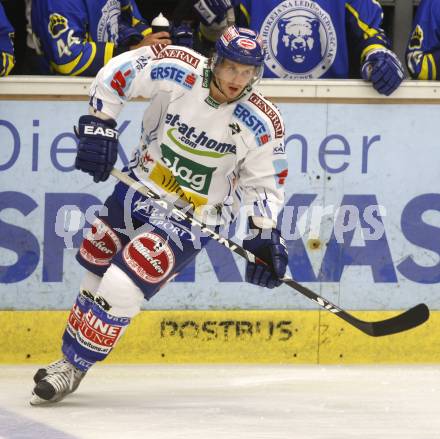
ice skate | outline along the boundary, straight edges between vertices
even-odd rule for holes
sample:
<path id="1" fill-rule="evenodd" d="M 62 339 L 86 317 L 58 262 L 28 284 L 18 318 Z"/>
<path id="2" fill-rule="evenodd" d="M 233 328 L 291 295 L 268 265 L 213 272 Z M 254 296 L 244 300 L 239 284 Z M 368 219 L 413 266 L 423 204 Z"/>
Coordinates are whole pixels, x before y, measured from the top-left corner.
<path id="1" fill-rule="evenodd" d="M 62 371 L 65 364 L 67 360 L 65 358 L 56 361 L 43 368 L 38 369 L 33 378 L 33 379 L 35 383 L 36 384 L 43 379 L 49 374 L 56 372 Z M 76 390 L 79 384 L 79 381 L 76 386 L 72 391 Z"/>
<path id="2" fill-rule="evenodd" d="M 37 381 L 33 391 L 30 403 L 32 405 L 38 405 L 57 402 L 62 400 L 67 395 L 71 393 L 77 389 L 81 381 L 86 374 L 75 367 L 65 359 L 62 359 L 50 364 L 47 368 L 39 369 L 34 377 L 34 381 Z"/>

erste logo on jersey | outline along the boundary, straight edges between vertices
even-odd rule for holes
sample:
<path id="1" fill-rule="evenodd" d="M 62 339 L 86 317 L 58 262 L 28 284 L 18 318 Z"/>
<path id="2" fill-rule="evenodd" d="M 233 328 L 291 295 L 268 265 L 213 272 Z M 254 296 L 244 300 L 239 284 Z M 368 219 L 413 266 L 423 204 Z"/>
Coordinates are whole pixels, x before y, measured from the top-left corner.
<path id="1" fill-rule="evenodd" d="M 196 81 L 197 77 L 194 73 L 188 70 L 174 64 L 169 64 L 165 63 L 153 68 L 150 75 L 152 80 L 159 80 L 163 79 L 172 81 L 188 89 L 192 89 Z"/>
<path id="2" fill-rule="evenodd" d="M 280 78 L 299 79 L 308 79 L 319 78 L 328 70 L 335 60 L 337 47 L 337 35 L 330 16 L 318 3 L 306 0 L 285 0 L 277 5 L 267 16 L 261 27 L 261 34 L 267 51 L 264 65 Z"/>
<path id="3" fill-rule="evenodd" d="M 160 282 L 166 278 L 174 266 L 175 262 L 175 257 L 173 252 L 167 241 L 158 234 L 150 232 L 146 232 L 135 237 L 125 248 L 123 254 L 124 261 L 131 270 L 140 278 L 146 282 L 155 284 Z"/>
<path id="4" fill-rule="evenodd" d="M 234 109 L 233 116 L 240 120 L 254 133 L 257 144 L 261 146 L 271 140 L 270 131 L 265 121 L 251 108 L 248 105 L 239 103 Z"/>

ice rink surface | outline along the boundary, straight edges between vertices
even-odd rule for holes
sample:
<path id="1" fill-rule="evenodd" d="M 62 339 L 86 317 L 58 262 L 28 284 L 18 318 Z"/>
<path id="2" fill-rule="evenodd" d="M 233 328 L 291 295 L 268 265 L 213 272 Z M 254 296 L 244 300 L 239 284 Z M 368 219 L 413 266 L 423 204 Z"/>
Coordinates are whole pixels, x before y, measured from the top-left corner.
<path id="1" fill-rule="evenodd" d="M 91 370 L 76 392 L 55 406 L 31 407 L 28 403 L 32 386 L 32 377 L 37 368 L 33 366 L 0 366 L 0 438 L 17 439 L 102 439 L 122 439 L 141 438 L 164 439 L 262 438 L 281 439 L 348 439 L 353 438 L 440 439 L 440 366 L 291 366 L 175 365 L 115 366 L 98 365 Z"/>

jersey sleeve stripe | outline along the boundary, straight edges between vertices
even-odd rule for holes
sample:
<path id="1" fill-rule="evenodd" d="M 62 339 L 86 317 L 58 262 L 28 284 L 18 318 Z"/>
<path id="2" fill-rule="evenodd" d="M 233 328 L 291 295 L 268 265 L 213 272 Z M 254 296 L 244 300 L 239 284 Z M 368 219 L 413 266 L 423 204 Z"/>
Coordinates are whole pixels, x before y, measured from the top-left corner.
<path id="1" fill-rule="evenodd" d="M 51 65 L 53 69 L 57 72 L 61 74 L 68 75 L 74 74 L 73 71 L 80 62 L 82 58 L 83 54 L 83 52 L 81 52 L 75 59 L 65 64 L 58 64 L 52 61 L 51 60 Z"/>
<path id="2" fill-rule="evenodd" d="M 345 5 L 347 9 L 354 17 L 359 27 L 364 33 L 366 38 L 370 38 L 375 36 L 379 33 L 376 29 L 372 28 L 366 23 L 360 19 L 358 11 L 354 9 L 351 5 L 347 4 Z"/>
<path id="3" fill-rule="evenodd" d="M 14 66 L 14 57 L 12 54 L 6 53 L 2 53 L 2 64 L 3 68 L 0 71 L 0 76 L 7 76 L 10 72 Z"/>
<path id="4" fill-rule="evenodd" d="M 429 79 L 428 66 L 428 59 L 425 55 L 422 60 L 422 62 L 420 72 L 418 76 L 418 79 L 423 80 L 427 80 Z"/>
<path id="5" fill-rule="evenodd" d="M 95 43 L 90 43 L 91 47 L 91 54 L 88 60 L 80 69 L 73 73 L 74 75 L 78 75 L 85 71 L 91 64 L 94 60 L 96 56 L 97 48 Z"/>
<path id="6" fill-rule="evenodd" d="M 368 53 L 373 50 L 378 49 L 382 49 L 387 46 L 383 45 L 377 44 L 371 44 L 364 48 L 364 49 L 361 54 L 361 61 L 363 61 Z"/>
<path id="7" fill-rule="evenodd" d="M 428 58 L 430 62 L 431 66 L 431 78 L 429 78 L 434 80 L 437 79 L 436 66 L 436 64 L 434 56 L 432 54 L 428 54 Z"/>
<path id="8" fill-rule="evenodd" d="M 243 14 L 244 15 L 248 25 L 250 24 L 250 15 L 246 8 L 245 7 L 241 2 L 240 4 L 240 10 Z"/>
<path id="9" fill-rule="evenodd" d="M 106 43 L 104 51 L 104 65 L 113 57 L 114 49 L 115 46 L 114 43 Z"/>
<path id="10" fill-rule="evenodd" d="M 96 43 L 92 42 L 86 44 L 90 45 L 91 52 L 87 61 L 84 65 L 77 70 L 75 70 L 82 60 L 84 54 L 83 50 L 74 60 L 66 64 L 61 65 L 51 62 L 51 64 L 54 70 L 61 74 L 68 75 L 72 75 L 74 76 L 79 75 L 87 69 L 91 64 L 94 60 L 96 56 Z"/>

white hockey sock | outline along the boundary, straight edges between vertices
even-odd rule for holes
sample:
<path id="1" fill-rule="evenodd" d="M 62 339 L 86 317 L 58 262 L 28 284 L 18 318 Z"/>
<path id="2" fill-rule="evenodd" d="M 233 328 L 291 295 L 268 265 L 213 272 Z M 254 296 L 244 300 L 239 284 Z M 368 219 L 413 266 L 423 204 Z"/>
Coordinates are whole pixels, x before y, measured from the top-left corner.
<path id="1" fill-rule="evenodd" d="M 98 287 L 96 294 L 95 301 L 109 314 L 116 317 L 125 317 L 132 318 L 140 312 L 141 306 L 144 299 L 143 293 L 129 277 L 129 276 L 118 267 L 112 264 L 107 270 Z"/>

